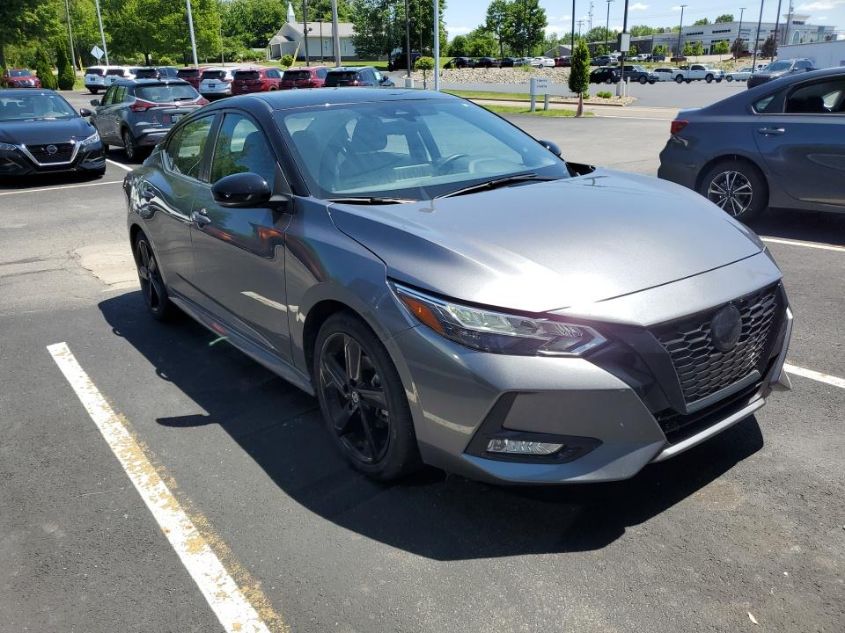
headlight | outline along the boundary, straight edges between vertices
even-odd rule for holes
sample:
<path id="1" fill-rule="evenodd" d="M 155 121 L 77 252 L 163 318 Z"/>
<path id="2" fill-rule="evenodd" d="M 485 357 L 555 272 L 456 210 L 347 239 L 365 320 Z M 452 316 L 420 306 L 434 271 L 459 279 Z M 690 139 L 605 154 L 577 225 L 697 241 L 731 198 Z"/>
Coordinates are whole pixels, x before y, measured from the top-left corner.
<path id="1" fill-rule="evenodd" d="M 17 146 L 12 144 L 0 142 L 0 151 L 13 151 L 17 149 Z"/>
<path id="2" fill-rule="evenodd" d="M 579 356 L 605 343 L 606 339 L 591 327 L 544 318 L 533 318 L 462 305 L 427 295 L 397 284 L 391 284 L 395 294 L 417 320 L 447 338 L 470 348 L 488 352 L 517 355 Z"/>
<path id="3" fill-rule="evenodd" d="M 100 141 L 100 136 L 96 130 L 92 135 L 81 141 L 79 143 L 80 148 L 88 146 L 96 143 Z"/>

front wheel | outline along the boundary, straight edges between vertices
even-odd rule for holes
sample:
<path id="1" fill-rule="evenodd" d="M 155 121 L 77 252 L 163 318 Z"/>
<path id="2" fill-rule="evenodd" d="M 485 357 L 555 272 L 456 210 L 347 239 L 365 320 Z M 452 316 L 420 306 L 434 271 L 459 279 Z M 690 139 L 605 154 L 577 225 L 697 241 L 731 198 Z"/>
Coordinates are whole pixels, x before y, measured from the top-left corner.
<path id="1" fill-rule="evenodd" d="M 707 83 L 711 83 L 712 82 L 714 78 L 713 75 L 708 75 L 704 78 Z"/>
<path id="2" fill-rule="evenodd" d="M 731 76 L 727 76 L 726 79 L 728 82 L 732 82 L 733 81 L 733 77 Z"/>
<path id="3" fill-rule="evenodd" d="M 724 211 L 738 220 L 746 223 L 756 218 L 765 210 L 768 200 L 768 190 L 766 180 L 755 167 L 747 162 L 734 160 L 727 160 L 716 163 L 704 176 L 698 191 Z"/>
<path id="4" fill-rule="evenodd" d="M 333 442 L 352 466 L 373 479 L 387 481 L 399 478 L 416 470 L 421 463 L 409 407 L 402 382 L 384 346 L 368 326 L 352 314 L 341 312 L 330 317 L 321 327 L 315 344 L 313 358 L 313 378 L 323 418 Z"/>
<path id="5" fill-rule="evenodd" d="M 675 81 L 679 84 L 683 82 L 683 77 L 680 75 L 679 75 L 675 77 Z"/>
<path id="6" fill-rule="evenodd" d="M 640 84 L 645 85 L 647 82 L 648 81 L 646 77 L 641 76 L 638 80 Z"/>

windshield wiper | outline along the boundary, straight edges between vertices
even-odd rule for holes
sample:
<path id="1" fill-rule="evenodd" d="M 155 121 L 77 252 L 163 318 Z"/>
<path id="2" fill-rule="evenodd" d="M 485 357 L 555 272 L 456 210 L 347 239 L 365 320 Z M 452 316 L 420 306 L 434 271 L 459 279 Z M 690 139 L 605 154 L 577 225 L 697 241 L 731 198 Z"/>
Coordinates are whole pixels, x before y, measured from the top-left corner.
<path id="1" fill-rule="evenodd" d="M 547 181 L 556 180 L 557 178 L 542 177 L 534 173 L 523 173 L 494 179 L 465 187 L 456 190 L 436 197 L 437 198 L 444 198 L 467 194 L 485 190 L 489 190 L 515 183 L 527 181 Z"/>
<path id="2" fill-rule="evenodd" d="M 408 198 L 388 197 L 338 197 L 328 199 L 329 202 L 345 204 L 379 205 L 398 204 L 417 202 L 417 200 Z"/>

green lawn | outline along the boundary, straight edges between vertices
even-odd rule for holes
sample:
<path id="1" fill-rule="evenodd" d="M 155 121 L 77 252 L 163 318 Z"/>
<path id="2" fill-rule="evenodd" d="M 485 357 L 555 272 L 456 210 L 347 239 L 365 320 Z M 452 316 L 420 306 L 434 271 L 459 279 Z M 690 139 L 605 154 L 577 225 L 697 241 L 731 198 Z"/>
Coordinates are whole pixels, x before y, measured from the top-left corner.
<path id="1" fill-rule="evenodd" d="M 530 101 L 530 96 L 526 93 L 513 93 L 503 92 L 481 91 L 459 90 L 442 90 L 444 92 L 468 99 L 493 99 L 515 101 Z M 537 96 L 537 101 L 542 103 L 542 96 Z"/>
<path id="2" fill-rule="evenodd" d="M 574 117 L 576 113 L 574 109 L 556 109 L 542 110 L 542 106 L 533 113 L 527 107 L 495 105 L 484 104 L 483 107 L 493 112 L 501 114 L 515 114 L 546 117 L 555 117 L 559 118 Z M 593 113 L 584 111 L 583 116 L 593 116 Z"/>

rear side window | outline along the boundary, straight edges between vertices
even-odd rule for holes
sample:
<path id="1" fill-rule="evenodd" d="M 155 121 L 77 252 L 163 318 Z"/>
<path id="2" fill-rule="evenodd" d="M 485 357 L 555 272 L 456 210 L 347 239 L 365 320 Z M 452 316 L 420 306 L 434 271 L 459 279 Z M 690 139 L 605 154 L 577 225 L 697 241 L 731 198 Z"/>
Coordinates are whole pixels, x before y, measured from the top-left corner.
<path id="1" fill-rule="evenodd" d="M 166 166 L 172 171 L 192 178 L 199 179 L 201 166 L 205 148 L 214 117 L 208 116 L 187 123 L 171 139 L 164 151 Z"/>
<path id="2" fill-rule="evenodd" d="M 273 79 L 279 79 L 281 78 L 281 74 L 279 70 L 273 69 L 271 69 L 266 72 L 266 76 Z"/>
<path id="3" fill-rule="evenodd" d="M 320 68 L 316 70 L 317 74 L 317 77 L 321 79 L 325 79 L 328 71 L 324 68 Z"/>
<path id="4" fill-rule="evenodd" d="M 845 78 L 835 78 L 803 85 L 792 91 L 787 97 L 785 111 L 789 113 L 806 114 L 845 114 Z"/>

